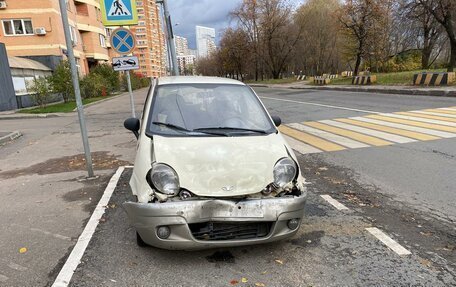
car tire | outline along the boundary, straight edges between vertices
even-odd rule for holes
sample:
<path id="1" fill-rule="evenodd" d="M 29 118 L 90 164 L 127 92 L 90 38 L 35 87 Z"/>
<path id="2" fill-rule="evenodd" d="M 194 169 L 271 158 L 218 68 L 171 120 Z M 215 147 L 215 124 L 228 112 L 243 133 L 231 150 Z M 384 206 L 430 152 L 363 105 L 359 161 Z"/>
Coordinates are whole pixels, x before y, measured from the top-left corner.
<path id="1" fill-rule="evenodd" d="M 148 247 L 149 245 L 145 243 L 138 232 L 136 232 L 136 237 L 137 245 L 140 247 Z"/>

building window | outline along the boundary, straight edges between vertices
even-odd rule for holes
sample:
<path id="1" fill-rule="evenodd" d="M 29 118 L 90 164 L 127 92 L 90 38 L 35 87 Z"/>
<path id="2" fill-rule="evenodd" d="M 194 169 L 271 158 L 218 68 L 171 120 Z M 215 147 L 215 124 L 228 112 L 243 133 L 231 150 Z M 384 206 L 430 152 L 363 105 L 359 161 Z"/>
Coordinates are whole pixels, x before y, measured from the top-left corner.
<path id="1" fill-rule="evenodd" d="M 100 42 L 101 47 L 105 48 L 107 47 L 106 42 L 105 36 L 101 34 L 99 34 Z"/>
<path id="2" fill-rule="evenodd" d="M 76 32 L 76 29 L 72 26 L 70 24 L 69 28 L 70 26 L 70 37 L 74 46 L 76 46 L 78 44 L 78 40 Z"/>
<path id="3" fill-rule="evenodd" d="M 10 20 L 2 20 L 4 32 L 5 36 L 24 35 L 34 35 L 32 23 L 30 19 L 12 19 Z"/>

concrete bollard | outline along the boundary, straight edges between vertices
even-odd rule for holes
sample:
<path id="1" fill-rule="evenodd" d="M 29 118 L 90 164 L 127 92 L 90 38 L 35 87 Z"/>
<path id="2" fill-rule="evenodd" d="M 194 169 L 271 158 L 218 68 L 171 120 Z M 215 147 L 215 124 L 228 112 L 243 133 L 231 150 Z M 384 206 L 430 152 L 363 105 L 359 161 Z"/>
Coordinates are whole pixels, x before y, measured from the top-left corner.
<path id="1" fill-rule="evenodd" d="M 454 83 L 456 80 L 456 73 L 454 72 L 422 72 L 424 73 L 415 74 L 413 77 L 413 84 L 416 85 L 427 85 L 427 86 L 431 85 L 435 86 L 446 85 Z"/>
<path id="2" fill-rule="evenodd" d="M 352 84 L 355 85 L 368 85 L 376 83 L 377 80 L 376 75 L 365 75 L 363 76 L 356 76 L 352 78 Z"/>

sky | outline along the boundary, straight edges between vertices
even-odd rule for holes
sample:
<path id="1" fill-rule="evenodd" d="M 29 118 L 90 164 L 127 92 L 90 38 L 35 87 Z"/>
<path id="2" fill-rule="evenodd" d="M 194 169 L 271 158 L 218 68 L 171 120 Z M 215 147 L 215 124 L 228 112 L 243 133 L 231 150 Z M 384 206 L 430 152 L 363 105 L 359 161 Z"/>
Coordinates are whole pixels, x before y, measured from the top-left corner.
<path id="1" fill-rule="evenodd" d="M 235 21 L 230 21 L 229 12 L 236 8 L 243 0 L 168 0 L 169 11 L 172 19 L 174 34 L 188 39 L 189 48 L 196 49 L 195 36 L 195 26 L 197 25 L 209 27 L 216 29 L 216 41 L 218 42 L 220 38 L 220 34 L 226 28 L 235 24 Z"/>

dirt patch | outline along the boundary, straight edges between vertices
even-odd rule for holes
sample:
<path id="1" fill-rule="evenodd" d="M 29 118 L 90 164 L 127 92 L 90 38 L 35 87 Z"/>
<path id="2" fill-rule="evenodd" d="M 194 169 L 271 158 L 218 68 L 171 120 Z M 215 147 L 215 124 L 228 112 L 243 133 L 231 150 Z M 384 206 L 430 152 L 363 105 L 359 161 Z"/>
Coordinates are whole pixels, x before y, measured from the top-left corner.
<path id="1" fill-rule="evenodd" d="M 84 185 L 82 188 L 68 192 L 63 196 L 63 199 L 68 202 L 82 201 L 86 203 L 84 206 L 84 211 L 88 212 L 92 212 L 96 206 L 103 193 L 107 183 L 112 175 L 104 175 L 94 180 L 84 181 Z"/>
<path id="2" fill-rule="evenodd" d="M 26 168 L 18 169 L 2 172 L 0 172 L 0 178 L 8 179 L 26 175 L 35 174 L 43 175 L 84 170 L 86 169 L 85 154 L 77 154 L 79 155 L 67 156 L 48 160 L 44 162 L 36 164 Z M 102 170 L 111 169 L 130 164 L 128 161 L 119 160 L 117 155 L 113 155 L 106 151 L 100 151 L 98 152 L 93 152 L 92 155 L 93 168 L 96 170 Z"/>

